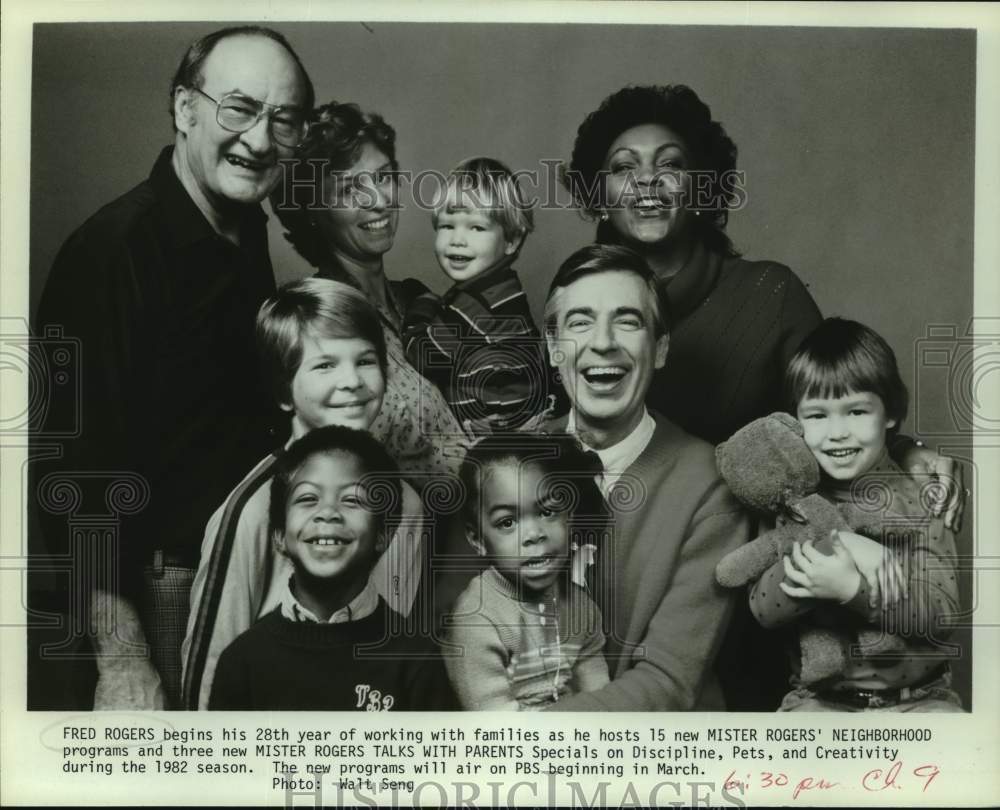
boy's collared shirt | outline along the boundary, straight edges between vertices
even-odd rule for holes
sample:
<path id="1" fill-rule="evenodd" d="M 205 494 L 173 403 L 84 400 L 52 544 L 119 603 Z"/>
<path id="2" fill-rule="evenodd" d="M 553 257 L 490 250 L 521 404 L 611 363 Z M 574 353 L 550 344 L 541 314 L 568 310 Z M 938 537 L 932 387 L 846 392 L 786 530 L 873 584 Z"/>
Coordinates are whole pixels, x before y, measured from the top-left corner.
<path id="1" fill-rule="evenodd" d="M 645 407 L 642 418 L 636 428 L 626 437 L 612 446 L 602 449 L 592 448 L 580 439 L 584 449 L 594 451 L 600 459 L 603 467 L 603 474 L 595 476 L 595 480 L 605 497 L 624 473 L 636 460 L 647 447 L 653 436 L 657 424 Z M 566 431 L 576 435 L 576 423 L 575 408 L 569 414 Z"/>
<path id="2" fill-rule="evenodd" d="M 282 596 L 280 606 L 281 614 L 284 618 L 297 622 L 311 622 L 321 624 L 331 624 L 355 621 L 365 618 L 374 613 L 378 606 L 379 596 L 370 579 L 360 593 L 347 605 L 336 611 L 325 621 L 320 619 L 311 611 L 300 603 L 295 596 L 292 586 L 293 578 L 290 577 L 285 586 L 285 591 Z"/>

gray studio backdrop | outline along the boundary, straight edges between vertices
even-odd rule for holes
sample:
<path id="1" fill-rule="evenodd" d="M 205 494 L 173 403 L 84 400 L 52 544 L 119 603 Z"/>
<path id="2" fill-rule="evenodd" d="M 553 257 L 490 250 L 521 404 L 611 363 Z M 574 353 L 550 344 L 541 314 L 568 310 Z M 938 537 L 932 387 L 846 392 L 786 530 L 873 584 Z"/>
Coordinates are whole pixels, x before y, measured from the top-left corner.
<path id="1" fill-rule="evenodd" d="M 731 216 L 730 233 L 746 257 L 785 262 L 807 283 L 824 314 L 850 316 L 877 329 L 894 345 L 924 431 L 938 444 L 967 443 L 963 436 L 945 437 L 952 420 L 946 369 L 916 366 L 930 325 L 956 326 L 961 335 L 972 313 L 976 38 L 973 31 L 945 30 L 474 24 L 269 23 L 286 34 L 313 76 L 318 101 L 354 101 L 381 114 L 396 128 L 402 169 L 445 171 L 461 159 L 478 154 L 498 157 L 516 169 L 539 172 L 538 193 L 552 184 L 550 162 L 569 157 L 577 126 L 606 95 L 626 84 L 685 83 L 699 92 L 740 148 L 739 168 L 746 172 L 747 206 Z M 76 226 L 103 204 L 146 177 L 161 146 L 173 138 L 167 110 L 169 81 L 184 50 L 192 40 L 226 23 L 36 24 L 32 69 L 32 134 L 30 256 L 32 313 L 58 247 Z M 537 231 L 528 238 L 518 268 L 537 316 L 554 269 L 571 251 L 592 239 L 593 226 L 566 207 L 536 212 Z M 386 264 L 389 277 L 415 276 L 439 291 L 447 286 L 433 259 L 430 214 L 415 207 L 405 188 L 398 237 Z M 271 252 L 279 282 L 311 272 L 285 242 L 276 218 L 270 218 Z M 956 665 L 963 691 L 968 697 L 968 661 Z M 974 545 L 966 529 L 959 547 L 968 554 Z M 568 195 L 560 191 L 549 196 L 565 205 Z"/>

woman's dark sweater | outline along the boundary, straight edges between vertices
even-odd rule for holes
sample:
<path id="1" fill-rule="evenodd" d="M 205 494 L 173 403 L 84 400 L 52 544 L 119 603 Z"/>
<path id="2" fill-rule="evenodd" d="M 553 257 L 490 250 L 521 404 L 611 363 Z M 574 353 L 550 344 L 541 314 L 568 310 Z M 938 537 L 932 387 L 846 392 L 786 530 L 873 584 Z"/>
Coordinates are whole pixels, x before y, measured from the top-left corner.
<path id="1" fill-rule="evenodd" d="M 786 266 L 770 261 L 753 262 L 719 255 L 699 245 L 683 268 L 665 284 L 673 321 L 665 367 L 655 375 L 646 403 L 695 436 L 717 444 L 754 419 L 783 408 L 781 393 L 784 368 L 803 339 L 821 323 L 821 313 L 801 280 Z"/>

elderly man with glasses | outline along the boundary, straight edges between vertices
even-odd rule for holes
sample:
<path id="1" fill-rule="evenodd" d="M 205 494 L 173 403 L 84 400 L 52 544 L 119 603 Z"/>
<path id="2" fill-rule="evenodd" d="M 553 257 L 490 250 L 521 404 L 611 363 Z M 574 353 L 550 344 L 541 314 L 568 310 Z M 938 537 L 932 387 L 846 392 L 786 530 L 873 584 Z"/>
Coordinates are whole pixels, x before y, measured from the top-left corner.
<path id="1" fill-rule="evenodd" d="M 54 399 L 49 419 L 77 408 L 81 434 L 65 443 L 61 460 L 36 469 L 38 475 L 53 469 L 91 481 L 100 474 L 133 481 L 138 505 L 121 521 L 116 548 L 64 548 L 69 528 L 42 512 L 47 548 L 94 561 L 106 555 L 107 564 L 94 564 L 67 609 L 78 627 L 88 627 L 98 669 L 94 708 L 153 708 L 176 705 L 180 675 L 180 647 L 187 617 L 189 592 L 206 521 L 242 473 L 272 447 L 270 399 L 255 362 L 253 333 L 256 310 L 275 288 L 261 203 L 279 180 L 282 159 L 291 157 L 304 136 L 314 90 L 303 65 L 286 40 L 273 30 L 249 26 L 216 31 L 191 44 L 173 79 L 170 106 L 175 135 L 173 145 L 162 150 L 147 180 L 100 210 L 68 239 L 55 261 L 40 303 L 36 329 L 59 327 L 65 337 L 80 340 L 81 384 L 79 395 Z"/>

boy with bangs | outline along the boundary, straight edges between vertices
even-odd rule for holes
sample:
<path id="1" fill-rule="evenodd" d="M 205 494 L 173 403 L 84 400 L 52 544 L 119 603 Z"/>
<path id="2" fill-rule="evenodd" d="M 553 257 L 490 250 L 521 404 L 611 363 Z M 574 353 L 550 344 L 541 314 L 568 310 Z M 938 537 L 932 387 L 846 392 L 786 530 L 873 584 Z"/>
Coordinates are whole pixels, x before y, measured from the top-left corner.
<path id="1" fill-rule="evenodd" d="M 442 203 L 433 214 L 435 233 L 434 251 L 440 267 L 454 284 L 441 298 L 429 292 L 417 297 L 408 309 L 403 329 L 404 344 L 409 361 L 441 390 L 459 421 L 474 435 L 519 428 L 549 406 L 549 376 L 539 333 L 535 327 L 524 290 L 512 266 L 533 224 L 532 212 L 524 201 L 510 168 L 495 159 L 480 157 L 461 162 L 448 176 Z"/>
<path id="2" fill-rule="evenodd" d="M 442 710 L 456 707 L 442 661 L 430 644 L 392 631 L 389 609 L 379 595 L 371 576 L 402 500 L 402 484 L 396 463 L 370 434 L 337 425 L 317 428 L 294 442 L 278 462 L 270 487 L 270 527 L 277 550 L 292 563 L 293 573 L 283 586 L 278 607 L 239 636 L 220 656 L 209 700 L 209 709 L 244 710 Z"/>
<path id="3" fill-rule="evenodd" d="M 769 628 L 795 623 L 801 628 L 820 626 L 834 630 L 841 639 L 846 661 L 839 673 L 818 683 L 802 683 L 797 662 L 793 662 L 793 691 L 786 696 L 779 711 L 962 711 L 960 698 L 951 690 L 943 623 L 959 611 L 954 536 L 941 519 L 924 509 L 919 485 L 893 462 L 886 449 L 906 415 L 908 394 L 898 372 L 895 356 L 888 344 L 872 330 L 856 322 L 831 317 L 806 338 L 790 362 L 785 376 L 786 398 L 803 428 L 805 441 L 821 468 L 820 492 L 831 501 L 854 502 L 860 492 L 876 491 L 887 519 L 886 531 L 903 539 L 889 546 L 843 530 L 832 538 L 832 554 L 824 554 L 809 542 L 794 545 L 792 552 L 766 572 L 751 588 L 750 605 L 760 624 Z M 880 629 L 889 643 L 875 651 L 858 646 L 858 629 Z M 862 575 L 880 568 L 902 572 L 902 578 Z"/>
<path id="4" fill-rule="evenodd" d="M 312 278 L 285 285 L 261 307 L 257 320 L 257 345 L 277 401 L 290 417 L 292 440 L 299 439 L 317 428 L 333 424 L 367 431 L 380 411 L 386 388 L 386 348 L 379 316 L 361 292 L 347 285 L 326 279 Z M 280 456 L 280 449 L 260 462 L 220 506 L 206 527 L 199 567 L 193 583 L 190 614 L 181 654 L 184 662 L 183 705 L 188 708 L 206 708 L 219 655 L 233 640 L 280 603 L 292 570 L 290 560 L 274 550 L 268 527 L 269 485 Z M 385 552 L 375 563 L 372 575 L 375 588 L 391 610 L 403 616 L 410 614 L 423 569 L 423 511 L 418 494 L 402 481 L 402 516 Z"/>

